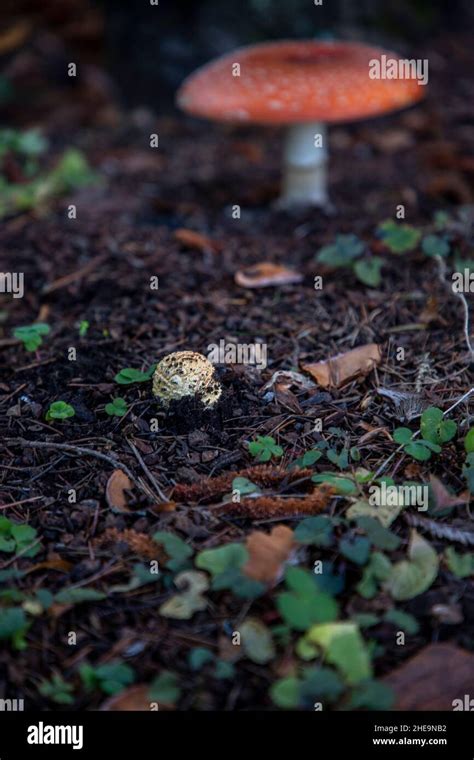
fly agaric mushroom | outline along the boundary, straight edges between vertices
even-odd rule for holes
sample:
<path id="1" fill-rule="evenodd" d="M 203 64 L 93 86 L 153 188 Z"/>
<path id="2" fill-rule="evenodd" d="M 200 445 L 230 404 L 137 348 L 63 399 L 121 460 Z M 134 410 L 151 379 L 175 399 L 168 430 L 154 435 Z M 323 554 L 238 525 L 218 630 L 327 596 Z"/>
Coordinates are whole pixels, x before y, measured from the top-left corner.
<path id="1" fill-rule="evenodd" d="M 279 206 L 311 205 L 324 206 L 328 202 L 326 172 L 327 157 L 326 124 L 358 120 L 380 115 L 411 105 L 423 97 L 423 90 L 417 79 L 370 78 L 371 61 L 380 60 L 382 55 L 398 62 L 399 56 L 383 50 L 352 42 L 320 42 L 306 40 L 263 43 L 238 49 L 203 66 L 186 79 L 177 94 L 177 102 L 180 108 L 193 115 L 219 121 L 268 125 L 286 125 L 288 129 L 284 153 L 283 186 Z"/>
<path id="2" fill-rule="evenodd" d="M 171 401 L 177 401 L 187 397 L 195 397 L 200 399 L 205 407 L 210 408 L 218 401 L 222 393 L 222 387 L 215 377 L 214 365 L 205 356 L 192 351 L 181 351 L 171 353 L 163 358 L 157 365 L 153 377 L 153 393 L 164 407 L 168 407 Z"/>

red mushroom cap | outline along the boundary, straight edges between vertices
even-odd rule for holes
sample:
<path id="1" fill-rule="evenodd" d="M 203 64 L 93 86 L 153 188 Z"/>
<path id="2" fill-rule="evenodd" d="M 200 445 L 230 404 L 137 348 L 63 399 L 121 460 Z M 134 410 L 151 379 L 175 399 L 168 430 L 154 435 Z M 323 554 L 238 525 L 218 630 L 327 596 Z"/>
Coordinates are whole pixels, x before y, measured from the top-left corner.
<path id="1" fill-rule="evenodd" d="M 401 56 L 384 50 L 350 42 L 281 41 L 260 44 L 238 49 L 200 68 L 185 80 L 177 95 L 177 103 L 184 110 L 194 115 L 216 120 L 268 124 L 288 124 L 313 121 L 332 122 L 352 121 L 382 114 L 411 105 L 423 97 L 425 88 L 415 79 L 371 79 L 369 62 L 382 56 L 398 61 Z M 240 76 L 233 76 L 234 63 L 240 64 Z"/>

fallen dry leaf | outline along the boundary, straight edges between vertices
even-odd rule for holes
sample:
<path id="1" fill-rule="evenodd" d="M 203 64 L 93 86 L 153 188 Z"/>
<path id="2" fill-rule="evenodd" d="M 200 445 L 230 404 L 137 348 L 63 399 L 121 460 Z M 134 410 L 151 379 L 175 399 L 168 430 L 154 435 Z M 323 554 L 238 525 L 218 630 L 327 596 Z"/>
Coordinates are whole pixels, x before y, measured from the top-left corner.
<path id="1" fill-rule="evenodd" d="M 429 645 L 383 679 L 395 691 L 396 697 L 395 709 L 408 711 L 419 710 L 453 710 L 453 700 L 463 700 L 465 694 L 471 694 L 474 675 L 474 654 L 449 643 Z"/>
<path id="2" fill-rule="evenodd" d="M 300 373 L 295 371 L 276 370 L 270 379 L 261 389 L 262 393 L 272 387 L 276 384 L 283 387 L 288 391 L 291 387 L 295 387 L 301 390 L 312 390 L 316 388 L 316 386 L 314 382 Z"/>
<path id="3" fill-rule="evenodd" d="M 209 584 L 206 574 L 202 572 L 193 570 L 188 570 L 180 573 L 175 577 L 174 582 L 178 589 L 181 589 L 181 593 L 174 595 L 164 602 L 159 608 L 159 612 L 162 616 L 174 619 L 187 620 L 191 618 L 195 612 L 206 609 L 207 605 L 207 600 L 202 594 L 209 589 Z"/>
<path id="4" fill-rule="evenodd" d="M 260 262 L 243 270 L 238 271 L 235 275 L 235 280 L 236 284 L 242 287 L 253 288 L 257 288 L 274 286 L 297 283 L 303 281 L 303 275 L 294 270 L 288 268 L 284 266 L 268 262 Z"/>
<path id="5" fill-rule="evenodd" d="M 380 347 L 376 344 L 370 344 L 356 348 L 346 353 L 339 354 L 324 361 L 302 365 L 303 371 L 308 372 L 322 388 L 339 388 L 350 381 L 367 375 L 380 363 L 382 356 Z"/>
<path id="6" fill-rule="evenodd" d="M 123 691 L 118 694 L 111 697 L 104 702 L 100 708 L 101 711 L 122 711 L 126 712 L 137 711 L 145 711 L 149 712 L 154 703 L 149 694 L 150 686 L 143 684 L 138 684 Z M 165 703 L 160 700 L 159 707 L 159 711 L 170 711 L 174 709 L 174 705 L 169 703 Z"/>
<path id="7" fill-rule="evenodd" d="M 249 554 L 249 558 L 243 569 L 244 574 L 253 579 L 265 583 L 275 583 L 283 572 L 283 566 L 290 556 L 295 546 L 292 530 L 284 525 L 278 525 L 268 534 L 261 531 L 254 531 L 246 538 L 246 546 Z"/>
<path id="8" fill-rule="evenodd" d="M 149 694 L 149 687 L 145 685 L 136 685 L 118 694 L 111 697 L 104 702 L 101 707 L 101 711 L 149 711 L 151 700 Z"/>
<path id="9" fill-rule="evenodd" d="M 29 22 L 25 21 L 20 21 L 0 33 L 0 55 L 5 55 L 9 53 L 23 45 L 30 34 L 31 30 L 31 26 Z"/>
<path id="10" fill-rule="evenodd" d="M 466 498 L 466 494 L 452 495 L 438 478 L 434 475 L 430 475 L 430 486 L 432 494 L 434 498 L 435 504 L 432 514 L 438 513 L 446 509 L 465 503 L 469 500 Z"/>
<path id="11" fill-rule="evenodd" d="M 120 469 L 116 469 L 109 478 L 106 488 L 106 499 L 108 504 L 111 508 L 121 512 L 129 512 L 131 511 L 128 505 L 128 501 L 126 492 L 132 490 L 132 484 L 128 476 Z"/>
<path id="12" fill-rule="evenodd" d="M 175 239 L 187 248 L 196 249 L 202 252 L 209 252 L 218 253 L 222 248 L 222 244 L 202 234 L 195 231 L 183 228 L 175 230 L 174 235 Z"/>
<path id="13" fill-rule="evenodd" d="M 24 572 L 27 574 L 41 570 L 53 570 L 66 573 L 70 571 L 73 566 L 73 564 L 65 560 L 58 555 L 52 555 L 49 559 L 34 565 Z"/>

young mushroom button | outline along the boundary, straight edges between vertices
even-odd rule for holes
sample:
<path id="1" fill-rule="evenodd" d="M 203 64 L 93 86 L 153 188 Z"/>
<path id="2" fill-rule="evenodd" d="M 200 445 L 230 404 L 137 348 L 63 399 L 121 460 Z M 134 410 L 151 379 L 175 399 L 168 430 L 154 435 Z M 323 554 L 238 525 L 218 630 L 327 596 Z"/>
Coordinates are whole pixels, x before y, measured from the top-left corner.
<path id="1" fill-rule="evenodd" d="M 177 103 L 185 111 L 196 116 L 219 121 L 268 125 L 286 125 L 288 129 L 284 153 L 282 194 L 279 203 L 282 208 L 300 205 L 324 206 L 328 203 L 326 174 L 327 152 L 326 124 L 358 120 L 389 113 L 412 104 L 423 97 L 423 87 L 416 79 L 370 78 L 370 61 L 380 60 L 383 55 L 399 61 L 399 56 L 381 49 L 349 42 L 281 41 L 260 44 L 238 49 L 198 69 L 182 85 L 177 96 Z"/>
<path id="2" fill-rule="evenodd" d="M 153 393 L 164 407 L 168 407 L 172 400 L 178 401 L 187 397 L 195 397 L 202 401 L 205 407 L 211 408 L 219 399 L 222 393 L 222 387 L 215 377 L 213 364 L 204 356 L 198 353 L 190 351 L 182 351 L 172 353 L 166 356 L 158 363 L 153 376 Z"/>

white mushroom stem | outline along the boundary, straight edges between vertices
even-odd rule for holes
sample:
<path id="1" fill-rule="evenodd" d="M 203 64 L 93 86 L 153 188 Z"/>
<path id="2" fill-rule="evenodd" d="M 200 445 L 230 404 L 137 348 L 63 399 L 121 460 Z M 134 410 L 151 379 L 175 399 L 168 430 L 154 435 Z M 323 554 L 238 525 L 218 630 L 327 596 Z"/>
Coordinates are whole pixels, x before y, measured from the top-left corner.
<path id="1" fill-rule="evenodd" d="M 297 124 L 290 126 L 285 141 L 282 193 L 277 205 L 282 208 L 288 208 L 305 205 L 326 206 L 328 202 L 327 189 L 327 137 L 325 124 L 320 122 L 310 122 L 312 123 Z"/>

